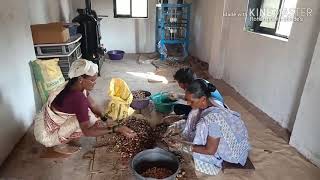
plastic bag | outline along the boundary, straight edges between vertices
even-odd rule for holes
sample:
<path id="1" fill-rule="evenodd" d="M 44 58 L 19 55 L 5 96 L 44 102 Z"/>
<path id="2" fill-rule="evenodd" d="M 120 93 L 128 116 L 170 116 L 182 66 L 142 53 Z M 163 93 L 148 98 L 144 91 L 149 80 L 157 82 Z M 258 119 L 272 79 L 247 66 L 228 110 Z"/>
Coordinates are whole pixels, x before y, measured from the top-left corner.
<path id="1" fill-rule="evenodd" d="M 38 90 L 39 93 L 41 98 L 42 104 L 45 104 L 47 100 L 50 93 L 63 84 L 64 84 L 65 80 L 63 76 L 60 68 L 58 64 L 59 59 L 52 59 L 48 60 L 36 60 L 31 63 L 34 75 Z"/>
<path id="2" fill-rule="evenodd" d="M 133 99 L 133 96 L 128 86 L 124 80 L 117 78 L 113 78 L 110 83 L 108 95 L 112 98 L 108 105 L 106 111 L 106 116 L 111 117 L 114 121 L 118 121 L 126 118 L 134 113 L 134 111 L 130 106 L 131 103 Z"/>

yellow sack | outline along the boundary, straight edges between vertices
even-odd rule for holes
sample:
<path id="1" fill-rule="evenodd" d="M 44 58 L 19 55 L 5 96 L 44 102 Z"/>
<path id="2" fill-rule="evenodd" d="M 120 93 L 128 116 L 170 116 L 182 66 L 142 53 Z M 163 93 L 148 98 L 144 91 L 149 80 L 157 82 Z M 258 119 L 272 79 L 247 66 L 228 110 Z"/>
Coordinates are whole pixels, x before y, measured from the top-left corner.
<path id="1" fill-rule="evenodd" d="M 111 82 L 110 82 L 108 95 L 112 98 L 108 105 L 106 111 L 106 115 L 111 118 L 115 121 L 120 120 L 126 118 L 134 113 L 134 111 L 130 106 L 131 103 L 133 99 L 133 96 L 126 82 L 119 78 L 112 78 Z"/>
<path id="2" fill-rule="evenodd" d="M 47 100 L 50 93 L 63 84 L 64 84 L 65 80 L 63 76 L 60 68 L 58 64 L 59 59 L 55 58 L 57 59 L 43 60 L 36 60 L 32 62 L 31 62 L 34 75 L 35 79 L 38 89 L 42 102 L 42 104 L 45 104 Z"/>

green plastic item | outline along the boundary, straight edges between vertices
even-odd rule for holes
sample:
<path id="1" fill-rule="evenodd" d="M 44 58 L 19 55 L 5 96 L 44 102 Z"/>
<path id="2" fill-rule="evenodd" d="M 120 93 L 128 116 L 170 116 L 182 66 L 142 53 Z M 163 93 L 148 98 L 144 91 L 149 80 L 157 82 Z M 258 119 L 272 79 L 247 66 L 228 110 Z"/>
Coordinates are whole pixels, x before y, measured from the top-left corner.
<path id="1" fill-rule="evenodd" d="M 168 93 L 166 92 L 160 92 L 150 97 L 150 98 L 154 103 L 156 111 L 163 113 L 171 113 L 176 102 L 176 100 L 172 100 L 168 97 Z"/>

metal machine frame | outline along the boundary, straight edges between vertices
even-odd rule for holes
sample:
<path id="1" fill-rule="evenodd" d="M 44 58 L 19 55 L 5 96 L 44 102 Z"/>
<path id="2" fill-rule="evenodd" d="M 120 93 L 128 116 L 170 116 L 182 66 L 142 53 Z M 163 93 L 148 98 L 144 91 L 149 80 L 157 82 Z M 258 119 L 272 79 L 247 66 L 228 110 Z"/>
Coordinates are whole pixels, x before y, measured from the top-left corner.
<path id="1" fill-rule="evenodd" d="M 184 52 L 184 58 L 188 56 L 189 52 L 188 53 L 190 41 L 189 37 L 190 33 L 190 26 L 191 8 L 191 4 L 187 3 L 181 4 L 167 4 L 161 3 L 163 4 L 157 4 L 156 9 L 156 48 L 160 55 L 160 60 L 166 60 L 166 55 L 160 52 L 159 47 L 164 47 L 168 44 L 179 44 L 183 46 Z"/>

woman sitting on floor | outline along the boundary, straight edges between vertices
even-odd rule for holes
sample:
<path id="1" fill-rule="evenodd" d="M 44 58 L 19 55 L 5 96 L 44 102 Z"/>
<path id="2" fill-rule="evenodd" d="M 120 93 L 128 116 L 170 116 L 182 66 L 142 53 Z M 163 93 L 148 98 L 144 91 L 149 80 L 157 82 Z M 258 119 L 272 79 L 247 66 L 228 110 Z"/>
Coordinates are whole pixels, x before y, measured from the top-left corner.
<path id="1" fill-rule="evenodd" d="M 78 140 L 82 135 L 95 137 L 104 135 L 109 133 L 116 132 L 120 133 L 128 137 L 133 137 L 136 135 L 132 130 L 125 126 L 119 127 L 116 125 L 107 127 L 101 119 L 103 114 L 99 107 L 95 103 L 88 92 L 92 90 L 96 82 L 98 70 L 98 66 L 92 62 L 84 59 L 80 59 L 73 62 L 70 68 L 69 75 L 69 81 L 49 95 L 48 101 L 43 108 L 42 112 L 38 114 L 35 121 L 34 134 L 37 141 L 47 147 L 53 147 L 54 151 L 65 154 L 71 154 L 79 150 L 79 147 L 65 145 L 68 143 Z"/>
<path id="2" fill-rule="evenodd" d="M 186 90 L 191 83 L 195 80 L 197 79 L 191 68 L 181 68 L 175 73 L 174 78 L 178 83 L 180 88 L 183 88 L 181 89 Z M 214 87 L 210 93 L 211 100 L 217 102 L 215 103 L 223 107 L 225 106 L 224 104 L 224 100 L 220 92 L 215 88 Z M 188 116 L 188 115 L 192 108 L 190 106 L 182 104 L 176 104 L 174 107 L 174 112 L 178 115 L 184 115 Z M 175 93 L 170 93 L 171 100 L 172 99 L 185 99 L 185 93 L 181 94 Z M 215 86 L 206 80 L 202 79 L 200 79 L 205 83 L 210 84 L 213 86 Z"/>
<path id="3" fill-rule="evenodd" d="M 193 110 L 189 115 L 188 120 L 183 120 L 176 122 L 168 128 L 168 130 L 165 135 L 168 145 L 175 149 L 189 153 L 193 155 L 196 170 L 207 175 L 217 175 L 222 167 L 222 162 L 226 161 L 230 163 L 245 165 L 250 147 L 248 140 L 248 134 L 244 123 L 241 119 L 239 114 L 237 113 L 222 107 L 210 101 L 212 87 L 200 80 L 196 80 L 186 89 L 186 97 L 188 104 L 190 104 Z M 174 138 L 169 136 L 174 132 L 181 133 L 182 138 Z"/>

